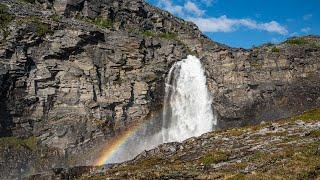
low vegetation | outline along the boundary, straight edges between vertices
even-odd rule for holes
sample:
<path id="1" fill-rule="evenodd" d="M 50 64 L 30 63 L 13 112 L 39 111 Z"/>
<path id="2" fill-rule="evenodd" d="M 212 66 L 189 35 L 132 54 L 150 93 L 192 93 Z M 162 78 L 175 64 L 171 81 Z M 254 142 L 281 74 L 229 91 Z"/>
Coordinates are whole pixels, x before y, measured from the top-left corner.
<path id="1" fill-rule="evenodd" d="M 273 52 L 278 53 L 280 52 L 280 49 L 276 47 L 274 47 L 270 50 Z"/>
<path id="2" fill-rule="evenodd" d="M 306 39 L 298 38 L 296 39 L 290 39 L 286 41 L 287 44 L 294 45 L 304 45 L 309 43 Z"/>
<path id="3" fill-rule="evenodd" d="M 36 137 L 30 137 L 25 139 L 14 137 L 2 137 L 4 138 L 0 138 L 0 148 L 10 148 L 8 147 L 14 148 L 18 148 L 22 146 L 25 147 L 27 147 L 33 150 L 37 147 L 37 141 Z"/>
<path id="4" fill-rule="evenodd" d="M 320 109 L 315 109 L 304 113 L 300 115 L 294 116 L 290 118 L 281 120 L 284 121 L 284 122 L 289 120 L 290 121 L 302 120 L 302 121 L 306 122 L 319 121 L 320 119 Z"/>
<path id="5" fill-rule="evenodd" d="M 0 32 L 2 32 L 2 35 L 4 39 L 5 40 L 10 34 L 8 30 L 8 26 L 11 21 L 14 20 L 15 16 L 10 14 L 8 11 L 9 11 L 8 7 L 4 4 L 1 4 L 0 2 Z"/>
<path id="6" fill-rule="evenodd" d="M 150 177 L 180 179 L 186 178 L 195 179 L 281 179 L 316 179 L 320 177 L 320 129 L 314 128 L 304 128 L 300 121 L 315 125 L 320 119 L 320 109 L 316 109 L 293 117 L 280 120 L 272 123 L 270 122 L 259 125 L 219 131 L 206 135 L 206 139 L 201 141 L 191 141 L 183 145 L 188 148 L 187 150 L 179 151 L 167 157 L 159 154 L 108 170 L 105 175 L 98 176 L 93 178 L 119 177 L 124 178 L 129 175 L 136 178 Z M 259 132 L 263 127 L 266 131 Z M 282 132 L 282 128 L 287 129 Z M 212 140 L 212 144 L 207 143 Z M 206 142 L 204 145 L 200 143 Z"/>
<path id="7" fill-rule="evenodd" d="M 201 160 L 203 164 L 207 166 L 213 164 L 214 164 L 222 162 L 227 161 L 230 155 L 228 152 L 220 151 L 215 151 L 213 152 L 212 152 L 203 156 Z"/>
<path id="8" fill-rule="evenodd" d="M 87 17 L 83 17 L 79 15 L 75 17 L 77 18 L 75 19 L 78 19 L 97 26 L 101 28 L 111 28 L 113 26 L 113 22 L 109 19 L 102 17 L 100 17 L 100 16 L 93 19 Z"/>
<path id="9" fill-rule="evenodd" d="M 143 31 L 141 34 L 142 36 L 149 37 L 156 37 L 156 33 L 152 31 L 148 30 L 147 31 Z"/>
<path id="10" fill-rule="evenodd" d="M 48 34 L 53 34 L 53 32 L 50 25 L 46 23 L 42 22 L 42 20 L 37 17 L 33 16 L 22 19 L 19 19 L 17 23 L 20 24 L 27 24 L 29 26 L 28 30 L 30 30 L 34 32 L 38 37 L 43 37 Z"/>
<path id="11" fill-rule="evenodd" d="M 59 14 L 53 14 L 55 15 L 51 15 L 50 18 L 51 19 L 56 22 L 59 22 L 61 20 L 61 16 L 57 15 Z"/>
<path id="12" fill-rule="evenodd" d="M 292 45 L 299 45 L 297 46 L 301 45 L 299 46 L 306 45 L 311 46 L 313 48 L 320 48 L 320 42 L 318 40 L 312 39 L 305 37 L 302 37 L 298 38 L 290 39 L 284 42 L 287 44 Z"/>
<path id="13" fill-rule="evenodd" d="M 178 36 L 177 35 L 176 33 L 170 32 L 167 32 L 159 34 L 159 37 L 164 39 L 171 40 L 176 40 Z"/>

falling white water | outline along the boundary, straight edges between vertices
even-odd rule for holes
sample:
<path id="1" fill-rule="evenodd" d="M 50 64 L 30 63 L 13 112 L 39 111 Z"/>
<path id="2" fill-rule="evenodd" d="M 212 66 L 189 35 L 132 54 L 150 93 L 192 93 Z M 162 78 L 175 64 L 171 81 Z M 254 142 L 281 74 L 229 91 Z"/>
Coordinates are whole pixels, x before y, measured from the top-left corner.
<path id="1" fill-rule="evenodd" d="M 162 117 L 152 119 L 145 124 L 132 136 L 126 140 L 108 160 L 106 163 L 116 163 L 130 160 L 143 151 L 154 148 L 160 144 L 168 142 L 179 142 L 192 137 L 200 135 L 207 132 L 212 131 L 217 122 L 213 114 L 211 105 L 212 103 L 207 87 L 205 74 L 200 61 L 197 57 L 189 55 L 187 59 L 177 62 L 172 66 L 166 79 L 164 105 Z"/>
<path id="2" fill-rule="evenodd" d="M 197 57 L 189 55 L 187 58 L 174 64 L 170 70 L 166 82 L 163 115 L 163 129 L 162 127 L 163 142 L 181 141 L 194 136 L 198 136 L 202 134 L 213 130 L 213 128 L 217 123 L 215 118 L 214 118 L 211 105 L 212 103 L 207 87 L 205 74 L 200 61 Z"/>

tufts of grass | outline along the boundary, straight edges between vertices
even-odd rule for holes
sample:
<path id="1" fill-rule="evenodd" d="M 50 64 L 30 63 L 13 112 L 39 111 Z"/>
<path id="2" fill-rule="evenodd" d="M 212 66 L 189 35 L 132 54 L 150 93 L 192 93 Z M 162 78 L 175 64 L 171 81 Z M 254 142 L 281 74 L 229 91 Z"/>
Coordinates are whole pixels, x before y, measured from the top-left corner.
<path id="1" fill-rule="evenodd" d="M 276 47 L 273 47 L 271 50 L 271 52 L 279 53 L 280 51 L 280 49 Z"/>
<path id="2" fill-rule="evenodd" d="M 3 38 L 1 42 L 2 43 L 4 43 L 7 38 L 10 34 L 10 31 L 8 30 L 8 26 L 11 21 L 14 20 L 15 16 L 10 14 L 8 11 L 9 11 L 8 7 L 4 4 L 1 4 L 0 2 L 0 33 L 2 33 Z"/>
<path id="3" fill-rule="evenodd" d="M 32 16 L 24 19 L 19 19 L 19 21 L 17 21 L 18 26 L 19 25 L 23 24 L 27 24 L 30 28 L 29 30 L 33 31 L 38 37 L 43 37 L 48 34 L 53 34 L 53 32 L 50 25 L 46 23 L 44 23 L 37 17 Z"/>
<path id="4" fill-rule="evenodd" d="M 156 33 L 152 31 L 148 30 L 146 31 L 141 32 L 141 35 L 147 37 L 156 37 Z"/>
<path id="5" fill-rule="evenodd" d="M 209 153 L 202 157 L 201 160 L 202 163 L 207 166 L 213 164 L 220 163 L 218 162 L 223 162 L 228 160 L 230 155 L 228 152 L 222 151 L 216 151 Z"/>
<path id="6" fill-rule="evenodd" d="M 57 15 L 59 14 L 53 14 L 55 15 L 51 15 L 50 18 L 51 19 L 56 22 L 59 22 L 61 20 L 61 16 Z"/>
<path id="7" fill-rule="evenodd" d="M 97 17 L 94 19 L 89 18 L 85 17 L 80 16 L 82 15 L 78 15 L 77 14 L 76 19 L 82 20 L 80 21 L 84 21 L 88 23 L 93 24 L 101 28 L 111 28 L 113 26 L 113 22 L 109 19 L 101 17 Z"/>
<path id="8" fill-rule="evenodd" d="M 314 130 L 310 132 L 310 136 L 316 138 L 320 138 L 320 129 L 316 129 L 318 130 Z"/>
<path id="9" fill-rule="evenodd" d="M 159 37 L 164 39 L 171 40 L 176 40 L 178 36 L 176 33 L 170 32 L 167 32 L 159 34 Z"/>
<path id="10" fill-rule="evenodd" d="M 98 18 L 95 18 L 92 22 L 96 25 L 103 28 L 111 28 L 112 26 L 113 25 L 111 20 L 100 17 L 96 17 Z"/>
<path id="11" fill-rule="evenodd" d="M 309 122 L 318 121 L 320 120 L 320 109 L 314 109 L 316 110 L 312 110 L 304 113 L 300 115 L 294 116 L 288 119 L 284 119 L 284 121 L 294 121 L 301 120 L 305 122 Z"/>
<path id="12" fill-rule="evenodd" d="M 0 2 L 0 32 L 4 33 L 3 34 L 4 39 L 5 39 L 10 35 L 8 30 L 6 29 L 9 27 L 7 27 L 9 23 L 13 20 L 14 20 L 15 16 L 10 14 L 8 11 L 9 11 L 8 7 L 4 4 L 1 4 Z"/>
<path id="13" fill-rule="evenodd" d="M 50 26 L 47 24 L 40 22 L 40 20 L 36 19 L 36 20 L 32 22 L 32 24 L 35 28 L 35 33 L 36 31 L 37 36 L 42 37 L 46 35 L 47 34 L 51 34 L 52 32 Z"/>
<path id="14" fill-rule="evenodd" d="M 309 43 L 310 42 L 305 39 L 299 38 L 297 39 L 290 39 L 285 42 L 286 43 L 292 45 L 304 45 Z"/>

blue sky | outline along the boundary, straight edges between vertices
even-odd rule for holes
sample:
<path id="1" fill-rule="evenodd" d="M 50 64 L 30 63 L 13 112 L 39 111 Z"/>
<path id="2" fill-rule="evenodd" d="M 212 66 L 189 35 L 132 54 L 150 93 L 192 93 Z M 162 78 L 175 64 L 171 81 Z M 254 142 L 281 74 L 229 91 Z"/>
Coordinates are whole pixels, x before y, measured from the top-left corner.
<path id="1" fill-rule="evenodd" d="M 320 0 L 147 0 L 147 2 L 170 12 L 186 20 L 195 22 L 203 32 L 215 41 L 226 44 L 233 47 L 238 47 L 249 48 L 269 42 L 276 43 L 283 41 L 289 37 L 307 35 L 309 34 L 320 35 Z"/>

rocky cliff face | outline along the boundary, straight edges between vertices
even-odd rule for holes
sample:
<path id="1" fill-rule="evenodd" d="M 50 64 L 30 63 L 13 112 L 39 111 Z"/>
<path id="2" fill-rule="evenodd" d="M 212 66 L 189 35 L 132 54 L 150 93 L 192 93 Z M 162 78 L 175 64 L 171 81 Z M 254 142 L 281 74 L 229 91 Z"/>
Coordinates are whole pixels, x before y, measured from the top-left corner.
<path id="1" fill-rule="evenodd" d="M 320 106 L 320 81 L 319 77 L 320 55 L 319 37 L 309 37 L 293 39 L 278 45 L 267 45 L 249 50 L 235 49 L 213 42 L 204 36 L 195 25 L 174 17 L 170 14 L 153 7 L 141 0 L 20 0 L 2 0 L 0 7 L 0 41 L 0 136 L 4 137 L 1 152 L 0 165 L 4 176 L 19 174 L 28 170 L 34 172 L 47 168 L 74 165 L 86 165 L 91 163 L 90 156 L 98 151 L 100 145 L 133 122 L 152 118 L 159 119 L 158 114 L 162 107 L 164 79 L 171 65 L 190 54 L 195 54 L 201 58 L 206 71 L 208 85 L 213 97 L 213 106 L 221 129 L 285 117 L 304 110 Z M 58 161 L 41 167 L 31 167 L 37 161 L 45 161 L 58 157 Z M 13 157 L 23 157 L 26 152 L 33 158 L 19 162 L 9 157 L 13 152 L 18 154 Z"/>

